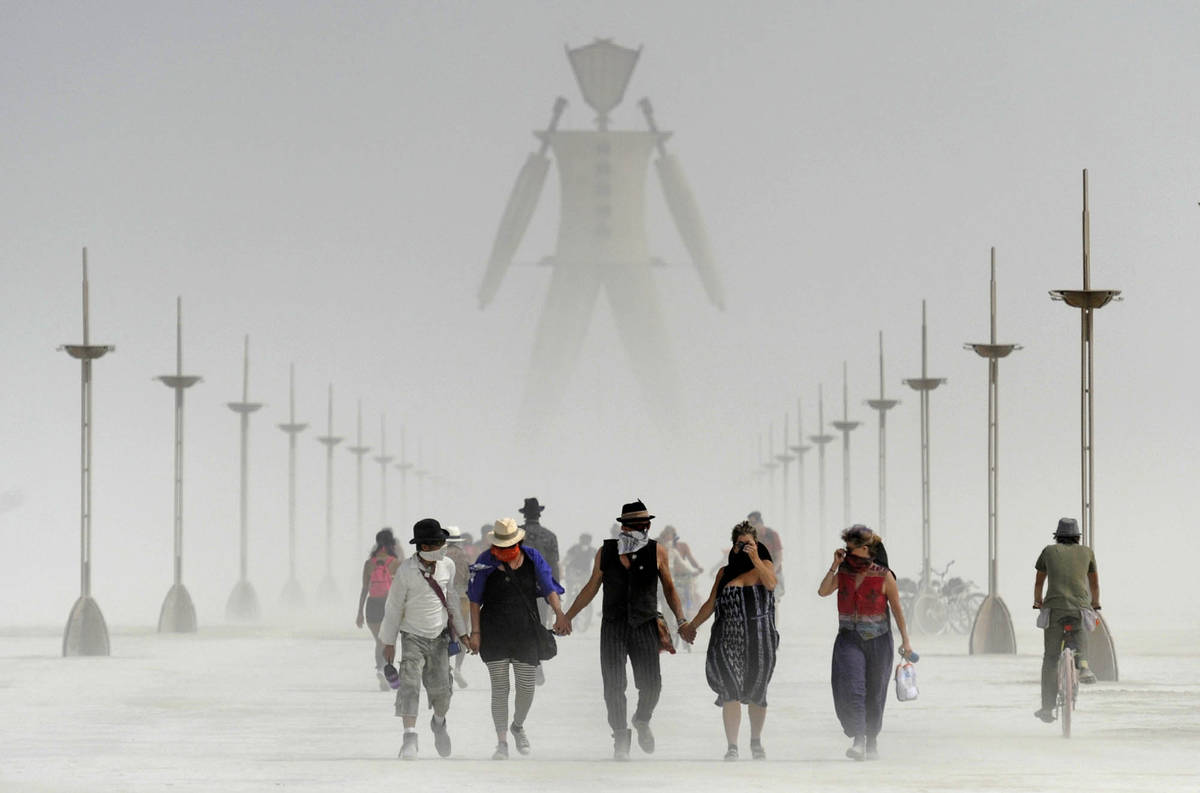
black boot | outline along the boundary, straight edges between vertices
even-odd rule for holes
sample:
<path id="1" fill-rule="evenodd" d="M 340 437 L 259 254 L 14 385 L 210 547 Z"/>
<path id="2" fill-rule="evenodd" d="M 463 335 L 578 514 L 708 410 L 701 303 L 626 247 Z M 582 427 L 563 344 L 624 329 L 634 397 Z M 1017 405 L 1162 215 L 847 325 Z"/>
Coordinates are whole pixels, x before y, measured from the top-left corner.
<path id="1" fill-rule="evenodd" d="M 614 759 L 620 761 L 625 761 L 629 760 L 632 734 L 630 729 L 626 728 L 627 729 L 617 730 L 613 732 L 614 744 Z"/>

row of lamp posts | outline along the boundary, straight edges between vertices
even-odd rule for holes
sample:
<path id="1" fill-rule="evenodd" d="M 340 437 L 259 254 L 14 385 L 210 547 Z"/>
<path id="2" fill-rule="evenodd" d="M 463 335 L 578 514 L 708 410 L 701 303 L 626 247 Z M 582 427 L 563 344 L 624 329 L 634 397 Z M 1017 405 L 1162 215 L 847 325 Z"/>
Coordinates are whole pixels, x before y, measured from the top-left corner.
<path id="1" fill-rule="evenodd" d="M 63 656 L 109 655 L 110 643 L 106 621 L 91 591 L 92 362 L 114 350 L 114 346 L 91 344 L 87 248 L 83 250 L 83 342 L 59 348 L 81 362 L 81 489 L 80 532 L 81 592 L 69 615 L 63 639 Z M 188 633 L 197 631 L 196 609 L 183 580 L 183 537 L 184 391 L 202 381 L 200 376 L 183 374 L 182 299 L 177 299 L 176 347 L 176 372 L 155 378 L 174 392 L 173 551 L 173 581 L 160 610 L 157 630 L 161 633 Z M 226 619 L 237 622 L 255 622 L 260 616 L 258 596 L 248 577 L 248 444 L 249 416 L 264 405 L 249 401 L 249 337 L 244 340 L 242 400 L 226 405 L 240 417 L 239 576 L 226 605 Z M 288 435 L 288 579 L 281 596 L 285 607 L 294 610 L 304 604 L 304 593 L 296 575 L 296 437 L 309 425 L 296 421 L 294 364 L 289 371 L 289 420 L 278 427 Z M 325 576 L 317 593 L 322 602 L 332 602 L 338 597 L 332 569 L 333 541 L 333 448 L 343 439 L 333 435 L 333 386 L 329 387 L 327 434 L 317 439 L 326 446 L 326 495 Z M 357 444 L 349 449 L 357 458 L 357 546 L 363 546 L 362 458 L 371 448 L 363 445 L 361 403 L 359 404 Z M 381 453 L 373 459 L 381 466 L 381 519 L 386 520 L 388 466 L 395 458 L 387 454 L 386 419 L 381 419 Z M 420 467 L 420 454 L 416 466 L 405 460 L 395 464 L 406 485 L 408 472 L 414 471 L 420 484 L 430 473 Z"/>
<path id="2" fill-rule="evenodd" d="M 996 314 L 996 251 L 992 247 L 990 259 L 989 301 L 990 341 L 963 345 L 988 361 L 987 471 L 988 477 L 987 532 L 988 591 L 975 616 L 969 642 L 969 653 L 1010 654 L 1017 652 L 1011 615 L 998 590 L 999 498 L 999 361 L 1022 347 L 1018 344 L 997 342 Z M 1090 225 L 1087 170 L 1083 172 L 1082 244 L 1083 250 L 1083 289 L 1051 291 L 1051 297 L 1081 311 L 1081 522 L 1084 544 L 1094 547 L 1095 507 L 1094 450 L 1094 334 L 1093 313 L 1121 295 L 1119 290 L 1091 288 L 1090 274 Z M 913 607 L 918 610 L 935 595 L 930 591 L 931 573 L 929 399 L 932 392 L 947 381 L 928 374 L 926 307 L 922 300 L 921 376 L 903 381 L 920 395 L 922 511 L 922 555 L 921 584 Z M 886 531 L 886 413 L 899 403 L 884 396 L 883 333 L 879 337 L 880 395 L 865 403 L 879 413 L 879 532 Z M 818 419 L 820 432 L 807 438 L 818 449 L 818 479 L 819 551 L 821 559 L 827 557 L 825 447 L 837 437 L 824 433 L 823 385 L 818 387 Z M 814 448 L 804 443 L 799 400 L 797 406 L 797 444 L 788 446 L 787 420 L 784 425 L 784 453 L 770 456 L 762 466 L 772 470 L 778 462 L 784 467 L 784 493 L 787 489 L 787 465 L 794 459 L 799 464 L 799 529 L 803 537 L 804 493 L 804 454 Z M 1102 619 L 1089 644 L 1089 662 L 1101 680 L 1118 680 L 1117 660 L 1108 624 Z M 860 423 L 849 419 L 846 366 L 843 362 L 843 414 L 830 424 L 843 435 L 843 525 L 850 524 L 850 434 Z"/>

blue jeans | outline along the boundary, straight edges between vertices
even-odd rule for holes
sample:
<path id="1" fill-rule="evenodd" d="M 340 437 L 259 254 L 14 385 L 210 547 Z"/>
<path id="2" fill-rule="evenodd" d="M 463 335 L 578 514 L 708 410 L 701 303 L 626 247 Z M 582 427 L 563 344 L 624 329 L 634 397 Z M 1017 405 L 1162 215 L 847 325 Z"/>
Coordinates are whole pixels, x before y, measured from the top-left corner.
<path id="1" fill-rule="evenodd" d="M 833 646 L 831 682 L 836 714 L 847 737 L 865 736 L 874 737 L 881 731 L 883 713 L 891 677 L 894 646 L 891 632 L 866 641 L 855 631 L 840 630 Z"/>

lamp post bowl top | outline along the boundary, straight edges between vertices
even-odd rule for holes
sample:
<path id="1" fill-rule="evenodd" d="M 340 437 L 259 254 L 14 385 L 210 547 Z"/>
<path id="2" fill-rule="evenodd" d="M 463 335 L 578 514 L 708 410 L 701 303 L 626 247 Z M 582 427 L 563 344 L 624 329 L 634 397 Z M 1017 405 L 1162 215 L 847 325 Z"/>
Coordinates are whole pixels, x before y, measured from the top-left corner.
<path id="1" fill-rule="evenodd" d="M 981 357 L 994 360 L 1004 358 L 1014 351 L 1022 349 L 1021 345 L 1015 344 L 971 343 L 965 343 L 963 349 L 972 350 Z"/>
<path id="2" fill-rule="evenodd" d="M 306 429 L 308 425 L 305 423 L 283 423 L 276 426 L 282 430 L 289 433 L 298 433 Z"/>
<path id="3" fill-rule="evenodd" d="M 835 440 L 835 436 L 824 434 L 820 435 L 815 435 L 809 436 L 809 440 L 817 444 L 823 445 L 831 442 Z"/>
<path id="4" fill-rule="evenodd" d="M 401 462 L 394 465 L 394 467 L 398 470 L 406 472 L 413 468 L 413 463 L 409 462 Z"/>
<path id="5" fill-rule="evenodd" d="M 341 437 L 335 436 L 320 436 L 315 439 L 321 443 L 330 447 L 332 447 L 345 440 Z"/>
<path id="6" fill-rule="evenodd" d="M 372 458 L 374 462 L 379 463 L 385 466 L 395 459 L 394 456 L 388 455 L 379 455 Z"/>
<path id="7" fill-rule="evenodd" d="M 786 464 L 797 458 L 794 455 L 786 454 L 780 454 L 775 456 L 775 460 L 781 463 Z"/>
<path id="8" fill-rule="evenodd" d="M 254 412 L 263 407 L 263 403 L 237 402 L 225 403 L 233 412 L 241 414 L 249 414 Z"/>
<path id="9" fill-rule="evenodd" d="M 810 446 L 801 444 L 802 445 L 794 445 L 787 447 L 792 451 L 796 453 L 797 457 L 801 456 L 808 451 L 809 451 L 814 447 Z"/>
<path id="10" fill-rule="evenodd" d="M 1089 289 L 1087 290 L 1051 290 L 1049 293 L 1052 299 L 1064 302 L 1069 306 L 1082 309 L 1094 309 L 1103 307 L 1113 300 L 1118 299 L 1122 290 L 1100 289 Z"/>
<path id="11" fill-rule="evenodd" d="M 912 378 L 903 380 L 904 384 L 917 391 L 931 391 L 948 381 L 944 378 L 933 378 L 923 377 L 921 378 Z"/>
<path id="12" fill-rule="evenodd" d="M 198 376 L 180 375 L 166 375 L 155 378 L 168 387 L 174 389 L 185 389 L 202 381 L 202 377 Z"/>
<path id="13" fill-rule="evenodd" d="M 899 400 L 889 399 L 872 399 L 870 400 L 866 400 L 866 404 L 873 409 L 883 411 L 889 410 L 899 404 Z"/>
<path id="14" fill-rule="evenodd" d="M 761 468 L 771 471 L 779 467 L 779 464 L 772 461 L 768 461 L 761 464 Z"/>
<path id="15" fill-rule="evenodd" d="M 351 453 L 355 454 L 359 456 L 363 456 L 370 451 L 371 447 L 367 446 L 350 446 L 352 447 L 347 447 L 347 451 Z"/>
<path id="16" fill-rule="evenodd" d="M 853 421 L 833 421 L 831 423 L 834 428 L 841 432 L 847 432 L 851 431 L 859 426 L 861 422 Z"/>
<path id="17" fill-rule="evenodd" d="M 100 358 L 107 353 L 115 350 L 115 346 L 111 345 L 78 345 L 66 344 L 58 348 L 66 351 L 71 357 L 82 360 L 92 360 Z"/>

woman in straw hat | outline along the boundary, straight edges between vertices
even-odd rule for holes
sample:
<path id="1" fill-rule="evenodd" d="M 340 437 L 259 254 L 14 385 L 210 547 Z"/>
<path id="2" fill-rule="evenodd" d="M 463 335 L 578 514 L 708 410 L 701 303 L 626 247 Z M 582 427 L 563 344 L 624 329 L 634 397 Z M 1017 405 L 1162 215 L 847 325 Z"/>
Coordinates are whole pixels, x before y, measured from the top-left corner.
<path id="1" fill-rule="evenodd" d="M 511 518 L 503 518 L 496 521 L 484 540 L 490 547 L 481 553 L 471 568 L 468 596 L 471 604 L 471 644 L 487 665 L 491 684 L 491 709 L 498 742 L 492 759 L 508 759 L 507 733 L 511 730 L 518 753 L 528 754 L 531 747 L 523 725 L 532 703 L 539 660 L 537 632 L 544 629 L 536 615 L 536 599 L 544 598 L 558 618 L 562 616 L 559 596 L 564 590 L 554 578 L 548 563 L 538 551 L 521 545 L 526 532 Z M 510 665 L 516 682 L 515 704 L 511 726 L 509 721 Z"/>

